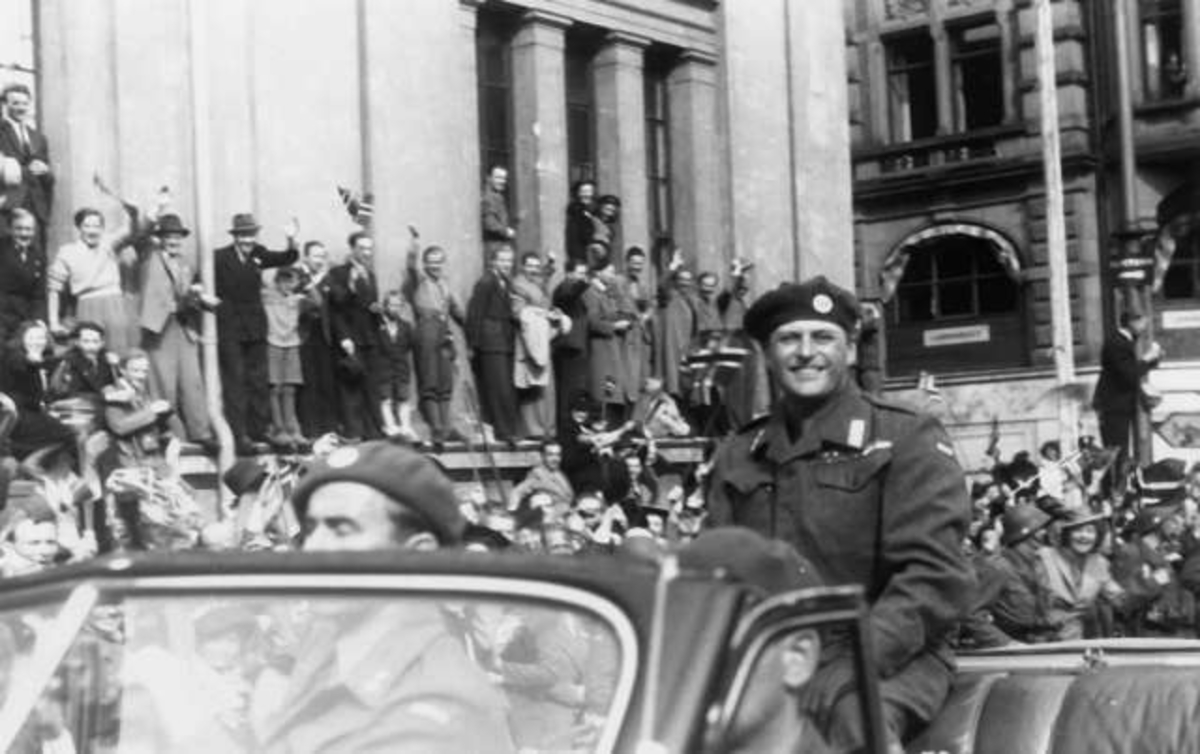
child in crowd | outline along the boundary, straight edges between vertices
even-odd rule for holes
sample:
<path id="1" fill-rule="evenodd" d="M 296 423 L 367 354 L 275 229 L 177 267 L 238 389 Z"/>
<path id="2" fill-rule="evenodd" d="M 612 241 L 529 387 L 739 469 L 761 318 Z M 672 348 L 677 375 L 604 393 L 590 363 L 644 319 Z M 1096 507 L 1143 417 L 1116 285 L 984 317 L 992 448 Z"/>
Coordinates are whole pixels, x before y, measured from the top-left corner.
<path id="1" fill-rule="evenodd" d="M 267 276 L 262 298 L 268 324 L 268 378 L 270 389 L 272 428 L 269 438 L 273 445 L 286 448 L 303 445 L 307 442 L 300 431 L 296 410 L 296 392 L 304 383 L 300 358 L 300 334 L 299 329 L 301 306 L 307 299 L 301 290 L 301 275 L 295 267 L 284 267 L 276 270 L 273 278 Z"/>
<path id="2" fill-rule="evenodd" d="M 674 398 L 665 391 L 663 379 L 657 376 L 650 376 L 645 379 L 642 393 L 634 406 L 633 419 L 642 429 L 643 434 L 649 439 L 676 438 L 688 437 L 691 433 L 691 428 L 683 416 Z"/>
<path id="3" fill-rule="evenodd" d="M 376 357 L 372 377 L 376 382 L 380 403 L 381 419 L 385 434 L 390 437 L 399 436 L 410 442 L 416 442 L 418 438 L 411 425 L 412 407 L 409 403 L 412 370 L 410 361 L 413 349 L 413 333 L 410 315 L 401 290 L 391 290 L 384 297 L 378 344 L 375 350 Z"/>

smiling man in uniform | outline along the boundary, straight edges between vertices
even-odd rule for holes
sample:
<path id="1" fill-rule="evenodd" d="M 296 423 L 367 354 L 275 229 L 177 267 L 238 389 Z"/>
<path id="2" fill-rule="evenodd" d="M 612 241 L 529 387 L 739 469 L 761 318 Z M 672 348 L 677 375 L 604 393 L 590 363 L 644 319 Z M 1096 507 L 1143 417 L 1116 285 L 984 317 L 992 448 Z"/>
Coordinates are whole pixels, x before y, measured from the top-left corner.
<path id="1" fill-rule="evenodd" d="M 859 307 L 854 295 L 819 276 L 799 284 L 786 284 L 760 298 L 747 312 L 744 329 L 762 344 L 780 397 L 770 414 L 746 426 L 718 451 L 709 483 L 710 525 L 738 524 L 787 541 L 814 564 L 825 584 L 862 584 L 870 607 L 874 654 L 891 746 L 896 750 L 934 716 L 948 694 L 954 667 L 946 636 L 965 612 L 973 578 L 960 547 L 971 514 L 963 475 L 946 432 L 934 418 L 861 392 L 853 380 Z M 862 747 L 850 652 L 828 647 L 816 678 L 813 715 L 827 729 L 835 749 Z"/>

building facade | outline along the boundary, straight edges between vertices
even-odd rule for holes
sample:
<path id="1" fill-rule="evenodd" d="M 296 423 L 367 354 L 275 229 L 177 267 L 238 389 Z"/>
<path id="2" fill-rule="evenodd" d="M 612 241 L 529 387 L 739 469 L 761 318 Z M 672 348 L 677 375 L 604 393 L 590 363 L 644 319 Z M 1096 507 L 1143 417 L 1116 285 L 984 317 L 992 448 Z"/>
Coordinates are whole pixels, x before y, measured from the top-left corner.
<path id="1" fill-rule="evenodd" d="M 734 255 L 750 257 L 766 280 L 822 271 L 849 284 L 853 275 L 850 228 L 850 183 L 843 61 L 845 33 L 837 0 L 791 3 L 780 0 L 530 0 L 514 3 L 473 0 L 13 0 L 31 3 L 40 119 L 55 154 L 59 185 L 52 240 L 69 238 L 71 209 L 100 202 L 91 178 L 98 174 L 134 201 L 147 202 L 162 185 L 170 187 L 178 210 L 195 229 L 198 249 L 222 244 L 231 214 L 251 210 L 264 222 L 266 241 L 282 241 L 282 224 L 293 215 L 301 220 L 305 238 L 320 238 L 337 250 L 352 226 L 335 193 L 337 184 L 374 193 L 379 272 L 385 287 L 400 284 L 412 225 L 423 243 L 439 243 L 451 252 L 451 280 L 463 293 L 481 270 L 479 206 L 483 175 L 493 163 L 507 166 L 518 249 L 561 254 L 570 184 L 586 177 L 623 200 L 622 242 L 649 248 L 668 238 L 698 267 L 723 272 Z"/>
<path id="2" fill-rule="evenodd" d="M 1115 316 L 1118 285 L 1109 265 L 1120 249 L 1113 235 L 1121 226 L 1116 121 L 1114 6 L 1126 8 L 1134 71 L 1142 83 L 1134 90 L 1139 218 L 1153 246 L 1165 199 L 1195 178 L 1197 135 L 1195 88 L 1197 1 L 1057 0 L 1051 4 L 1060 126 L 1071 327 L 1079 384 L 1060 386 L 1055 378 L 1045 190 L 1034 34 L 1035 10 L 1031 0 L 845 0 L 850 44 L 848 63 L 854 175 L 857 281 L 861 292 L 884 305 L 888 387 L 938 409 L 959 439 L 968 466 L 983 466 L 993 420 L 999 419 L 1006 454 L 1059 438 L 1058 400 L 1078 402 L 1084 433 L 1096 434 L 1089 403 L 1101 346 Z M 1171 373 L 1194 375 L 1200 340 L 1192 312 L 1200 309 L 1194 269 L 1195 237 L 1186 221 L 1174 221 L 1176 253 L 1156 301 L 1158 337 L 1170 359 L 1157 376 L 1174 393 Z M 924 374 L 936 377 L 937 393 L 914 389 Z M 1200 412 L 1182 422 L 1200 424 Z"/>

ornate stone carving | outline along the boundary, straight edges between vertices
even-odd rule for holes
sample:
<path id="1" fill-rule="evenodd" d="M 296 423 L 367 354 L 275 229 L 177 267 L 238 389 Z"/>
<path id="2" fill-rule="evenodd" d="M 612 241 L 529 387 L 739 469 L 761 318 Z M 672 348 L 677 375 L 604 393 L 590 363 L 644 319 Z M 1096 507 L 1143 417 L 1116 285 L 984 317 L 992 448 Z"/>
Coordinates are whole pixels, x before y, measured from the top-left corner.
<path id="1" fill-rule="evenodd" d="M 890 21 L 907 20 L 928 15 L 930 8 L 930 0 L 885 0 L 885 18 Z"/>

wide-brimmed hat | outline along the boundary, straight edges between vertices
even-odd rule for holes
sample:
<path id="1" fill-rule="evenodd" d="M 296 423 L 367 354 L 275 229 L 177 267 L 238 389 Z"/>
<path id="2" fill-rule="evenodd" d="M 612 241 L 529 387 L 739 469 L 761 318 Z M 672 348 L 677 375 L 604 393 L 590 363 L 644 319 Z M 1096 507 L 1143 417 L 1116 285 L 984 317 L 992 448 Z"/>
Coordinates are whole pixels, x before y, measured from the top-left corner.
<path id="1" fill-rule="evenodd" d="M 1109 514 L 1101 512 L 1097 512 L 1084 508 L 1077 508 L 1067 511 L 1064 517 L 1060 520 L 1058 525 L 1060 530 L 1063 531 L 1087 525 L 1096 524 L 1107 524 L 1110 518 Z"/>
<path id="2" fill-rule="evenodd" d="M 255 234 L 262 228 L 256 221 L 252 213 L 239 213 L 234 215 L 229 232 L 234 235 L 243 234 Z"/>
<path id="3" fill-rule="evenodd" d="M 152 233 L 156 236 L 177 235 L 185 237 L 190 236 L 190 231 L 183 223 L 179 216 L 175 214 L 165 214 L 159 217 L 153 228 Z"/>

